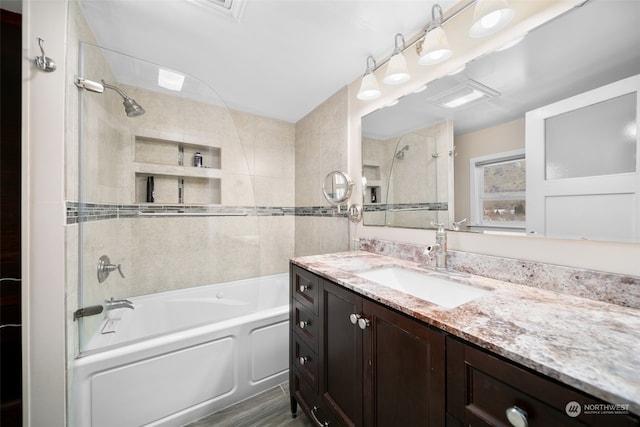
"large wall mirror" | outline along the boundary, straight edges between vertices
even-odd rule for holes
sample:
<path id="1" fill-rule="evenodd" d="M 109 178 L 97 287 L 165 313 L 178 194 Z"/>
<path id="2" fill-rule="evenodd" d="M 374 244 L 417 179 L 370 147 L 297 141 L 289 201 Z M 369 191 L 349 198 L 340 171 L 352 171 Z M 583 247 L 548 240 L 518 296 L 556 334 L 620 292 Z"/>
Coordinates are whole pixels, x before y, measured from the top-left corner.
<path id="1" fill-rule="evenodd" d="M 403 96 L 396 105 L 379 109 L 362 118 L 363 197 L 365 225 L 419 228 L 431 228 L 433 223 L 444 223 L 448 228 L 474 232 L 503 233 L 608 241 L 640 242 L 640 152 L 638 140 L 638 118 L 640 107 L 638 91 L 640 68 L 640 2 L 633 0 L 610 1 L 590 0 L 531 31 L 517 45 L 476 58 L 463 69 L 429 83 L 424 91 Z"/>

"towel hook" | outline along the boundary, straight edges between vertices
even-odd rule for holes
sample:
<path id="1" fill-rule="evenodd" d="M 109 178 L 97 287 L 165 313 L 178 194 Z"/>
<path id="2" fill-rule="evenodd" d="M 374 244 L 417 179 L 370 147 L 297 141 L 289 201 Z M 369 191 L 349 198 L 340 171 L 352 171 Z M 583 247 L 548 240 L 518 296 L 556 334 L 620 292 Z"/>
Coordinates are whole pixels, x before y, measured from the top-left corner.
<path id="1" fill-rule="evenodd" d="M 52 72 L 56 70 L 56 64 L 51 58 L 47 57 L 45 53 L 43 48 L 43 44 L 44 40 L 40 38 L 37 38 L 38 42 L 42 55 L 35 58 L 35 65 L 40 69 L 46 72 Z"/>

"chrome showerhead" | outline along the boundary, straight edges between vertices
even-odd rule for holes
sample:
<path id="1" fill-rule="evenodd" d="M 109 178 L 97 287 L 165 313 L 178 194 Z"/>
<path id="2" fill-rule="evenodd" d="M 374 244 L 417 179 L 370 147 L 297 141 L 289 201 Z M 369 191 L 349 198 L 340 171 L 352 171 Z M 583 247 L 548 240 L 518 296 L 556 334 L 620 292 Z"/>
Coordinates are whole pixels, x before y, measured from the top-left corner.
<path id="1" fill-rule="evenodd" d="M 145 112 L 144 108 L 139 105 L 136 101 L 130 98 L 125 98 L 123 102 L 124 108 L 125 106 L 125 111 L 128 117 L 136 117 L 141 115 L 145 113 Z"/>
<path id="2" fill-rule="evenodd" d="M 136 117 L 141 115 L 145 113 L 144 108 L 138 104 L 135 100 L 127 96 L 122 90 L 115 86 L 107 84 L 103 79 L 101 84 L 106 88 L 108 88 L 118 92 L 123 99 L 123 104 L 125 108 L 125 111 L 128 117 Z"/>

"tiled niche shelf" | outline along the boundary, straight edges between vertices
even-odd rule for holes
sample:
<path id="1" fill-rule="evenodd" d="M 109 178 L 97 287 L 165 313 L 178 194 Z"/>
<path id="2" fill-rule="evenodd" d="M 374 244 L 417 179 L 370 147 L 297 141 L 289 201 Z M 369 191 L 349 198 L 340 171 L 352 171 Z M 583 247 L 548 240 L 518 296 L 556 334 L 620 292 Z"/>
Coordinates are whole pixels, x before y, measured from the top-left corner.
<path id="1" fill-rule="evenodd" d="M 363 174 L 367 181 L 365 197 L 365 204 L 369 204 L 380 203 L 382 186 L 381 173 L 381 168 L 379 163 L 374 161 L 363 161 Z"/>
<path id="2" fill-rule="evenodd" d="M 154 176 L 154 203 L 169 204 L 201 204 L 205 205 L 221 203 L 221 149 L 217 147 L 143 136 L 135 136 L 135 154 L 133 168 L 135 179 L 135 203 L 146 203 L 147 197 L 147 177 Z M 201 153 L 203 160 L 203 167 L 194 167 L 194 156 L 196 152 Z"/>

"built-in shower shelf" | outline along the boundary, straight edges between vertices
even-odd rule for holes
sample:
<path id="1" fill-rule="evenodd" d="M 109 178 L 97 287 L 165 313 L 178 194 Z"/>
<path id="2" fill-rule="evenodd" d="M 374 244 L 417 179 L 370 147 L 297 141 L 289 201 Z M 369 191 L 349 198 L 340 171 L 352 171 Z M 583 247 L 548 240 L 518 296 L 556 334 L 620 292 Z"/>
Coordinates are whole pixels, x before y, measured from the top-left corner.
<path id="1" fill-rule="evenodd" d="M 215 146 L 199 144 L 183 141 L 165 139 L 154 137 L 137 135 L 135 138 L 135 162 L 171 166 L 175 166 L 194 167 L 194 157 L 196 153 L 200 153 L 202 160 L 202 165 L 208 169 L 221 169 L 221 148 Z"/>
<path id="2" fill-rule="evenodd" d="M 135 155 L 133 165 L 135 184 L 135 203 L 147 203 L 147 189 L 149 177 L 153 177 L 153 195 L 154 203 L 171 204 L 209 205 L 221 203 L 221 181 L 222 177 L 221 162 L 221 148 L 213 146 L 169 139 L 165 134 L 161 137 L 155 136 L 143 136 L 137 135 L 135 139 Z M 196 167 L 194 160 L 196 153 L 200 154 L 202 167 Z"/>
<path id="3" fill-rule="evenodd" d="M 222 177 L 222 173 L 220 169 L 216 169 L 204 167 L 182 166 L 175 166 L 156 164 L 134 162 L 134 171 L 136 174 L 159 175 L 175 176 L 214 179 L 219 179 Z"/>

